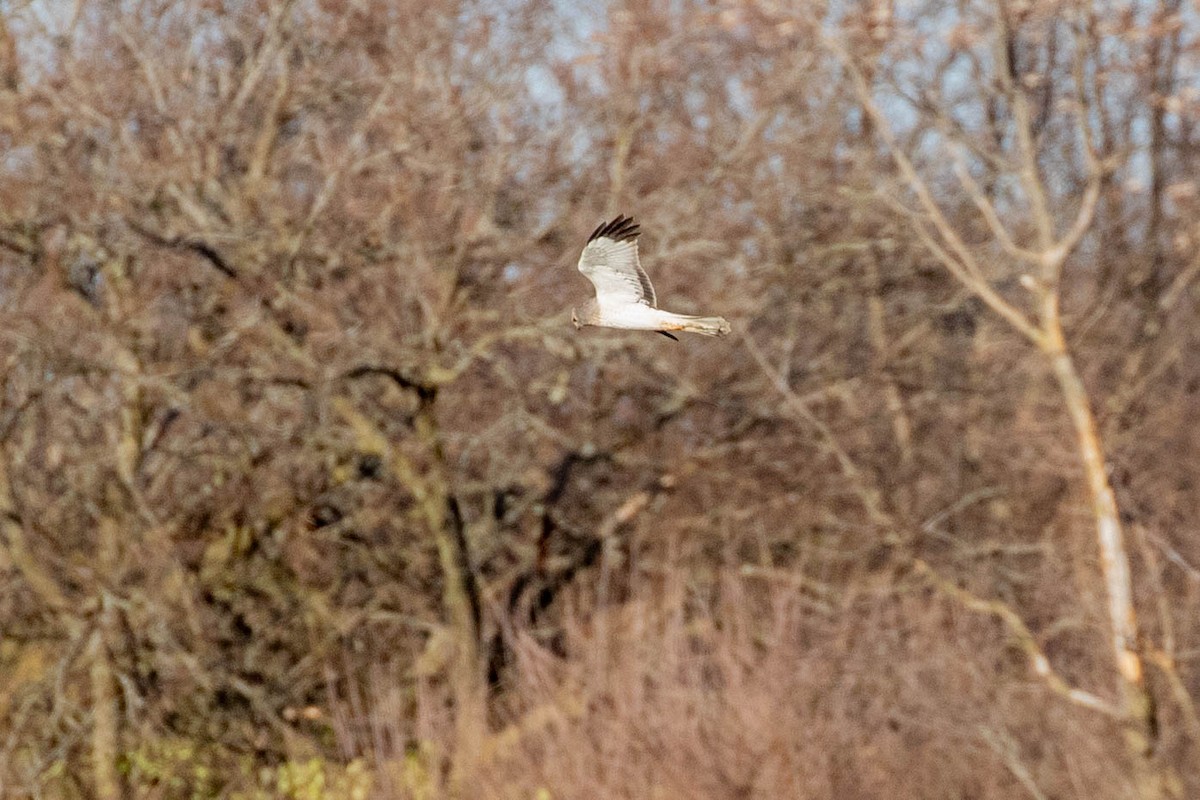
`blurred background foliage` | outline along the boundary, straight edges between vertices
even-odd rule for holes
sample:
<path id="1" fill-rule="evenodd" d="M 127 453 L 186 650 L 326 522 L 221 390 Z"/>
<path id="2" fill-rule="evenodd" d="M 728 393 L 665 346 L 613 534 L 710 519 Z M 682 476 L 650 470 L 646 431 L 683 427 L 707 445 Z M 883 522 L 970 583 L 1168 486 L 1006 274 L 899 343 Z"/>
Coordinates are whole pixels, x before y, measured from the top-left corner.
<path id="1" fill-rule="evenodd" d="M 1200 484 L 1200 323 L 1200 16 L 1184 2 L 803 2 L 656 0 L 599 4 L 530 0 L 11 0 L 0 16 L 0 795 L 55 798 L 595 797 L 1062 798 L 1193 797 L 1200 794 Z M 588 231 L 619 212 L 642 222 L 641 259 L 668 308 L 725 314 L 736 334 L 714 341 L 571 329 L 567 310 L 591 289 L 573 267 Z M 1131 711 L 1121 656 L 1114 657 L 1111 565 L 1097 545 L 1094 475 L 1114 489 L 1138 619 L 1136 654 L 1149 704 Z M 1051 362 L 996 306 L 1043 321 L 1042 298 L 1053 297 L 1106 460 L 1085 464 Z M 1032 268 L 1044 230 L 1065 235 L 1084 221 L 1051 286 Z"/>

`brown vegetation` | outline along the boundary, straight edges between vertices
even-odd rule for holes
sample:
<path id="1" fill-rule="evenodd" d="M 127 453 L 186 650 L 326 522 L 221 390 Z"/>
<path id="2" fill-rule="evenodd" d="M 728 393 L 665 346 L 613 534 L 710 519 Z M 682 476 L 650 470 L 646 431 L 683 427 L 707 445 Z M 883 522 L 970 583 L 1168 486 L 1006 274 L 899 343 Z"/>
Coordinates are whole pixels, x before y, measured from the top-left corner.
<path id="1" fill-rule="evenodd" d="M 0 18 L 0 795 L 52 797 L 1178 798 L 1200 796 L 1200 484 L 1200 288 L 1200 19 L 1179 0 L 1100 6 L 1074 2 L 614 3 L 604 11 L 543 0 L 125 0 L 6 4 Z M 573 268 L 585 234 L 619 211 L 639 218 L 643 261 L 665 303 L 725 314 L 736 335 L 716 341 L 572 329 L 567 310 L 590 290 Z"/>

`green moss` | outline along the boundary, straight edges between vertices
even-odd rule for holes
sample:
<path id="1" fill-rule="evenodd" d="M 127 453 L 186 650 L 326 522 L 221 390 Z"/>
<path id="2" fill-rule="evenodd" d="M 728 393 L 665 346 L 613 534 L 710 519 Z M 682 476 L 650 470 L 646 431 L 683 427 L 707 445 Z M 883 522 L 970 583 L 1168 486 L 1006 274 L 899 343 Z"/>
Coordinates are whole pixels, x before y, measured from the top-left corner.
<path id="1" fill-rule="evenodd" d="M 258 767 L 248 758 L 233 758 L 227 753 L 214 748 L 204 748 L 186 739 L 167 739 L 148 743 L 123 755 L 120 765 L 129 782 L 134 797 L 151 796 L 168 800 L 205 800 L 221 797 L 241 800 L 367 800 L 373 784 L 373 776 L 367 763 L 361 759 L 342 764 L 315 757 L 298 761 L 288 761 L 276 767 Z"/>
<path id="2" fill-rule="evenodd" d="M 213 754 L 201 753 L 196 744 L 186 739 L 168 738 L 144 743 L 137 749 L 124 753 L 118 766 L 126 775 L 137 796 L 141 790 L 155 789 L 160 796 L 191 800 L 203 800 L 217 795 L 222 782 L 217 780 L 213 762 Z"/>
<path id="3" fill-rule="evenodd" d="M 369 796 L 372 784 L 372 776 L 363 760 L 357 759 L 344 766 L 329 763 L 320 758 L 312 758 L 304 761 L 283 763 L 276 769 L 275 784 L 275 796 L 296 800 L 365 800 Z"/>

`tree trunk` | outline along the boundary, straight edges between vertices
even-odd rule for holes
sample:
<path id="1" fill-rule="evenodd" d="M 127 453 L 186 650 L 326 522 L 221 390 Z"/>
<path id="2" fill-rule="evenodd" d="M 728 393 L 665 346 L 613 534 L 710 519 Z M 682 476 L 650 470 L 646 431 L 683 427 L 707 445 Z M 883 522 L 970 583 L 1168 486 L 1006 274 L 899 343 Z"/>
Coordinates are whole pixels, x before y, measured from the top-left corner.
<path id="1" fill-rule="evenodd" d="M 98 629 L 93 633 L 89 647 L 89 668 L 93 719 L 91 741 L 93 784 L 96 800 L 119 800 L 121 793 L 120 783 L 116 768 L 119 750 L 118 743 L 118 713 L 113 674 L 105 641 L 106 618 L 109 613 L 107 609 L 101 609 Z"/>
<path id="2" fill-rule="evenodd" d="M 1123 733 L 1130 759 L 1138 797 L 1142 800 L 1155 800 L 1164 796 L 1163 785 L 1152 761 L 1153 704 L 1146 687 L 1143 663 L 1138 647 L 1138 626 L 1133 600 L 1131 573 L 1118 506 L 1108 476 L 1108 468 L 1087 394 L 1055 318 L 1047 327 L 1043 350 L 1049 359 L 1075 431 L 1077 447 L 1084 467 L 1095 524 L 1107 605 L 1113 654 L 1118 675 L 1121 706 L 1126 714 Z"/>
<path id="3" fill-rule="evenodd" d="M 455 652 L 449 666 L 449 676 L 455 701 L 455 770 L 451 777 L 452 791 L 457 792 L 471 771 L 474 759 L 481 751 L 486 733 L 486 689 L 479 650 L 480 601 L 463 528 L 463 521 L 449 483 L 441 442 L 430 399 L 418 412 L 414 421 L 417 433 L 432 459 L 426 477 L 426 492 L 422 500 L 429 528 L 435 538 L 443 579 L 443 605 L 454 636 Z"/>

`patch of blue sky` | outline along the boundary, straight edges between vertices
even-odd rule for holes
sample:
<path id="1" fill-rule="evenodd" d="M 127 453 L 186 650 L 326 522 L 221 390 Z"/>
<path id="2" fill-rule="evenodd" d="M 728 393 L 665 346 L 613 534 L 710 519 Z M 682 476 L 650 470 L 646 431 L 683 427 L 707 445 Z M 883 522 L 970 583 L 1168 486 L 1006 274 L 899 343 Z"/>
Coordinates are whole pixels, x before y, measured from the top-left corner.
<path id="1" fill-rule="evenodd" d="M 36 149 L 31 145 L 24 145 L 13 148 L 6 148 L 0 161 L 4 172 L 14 177 L 28 176 L 36 164 L 37 154 Z"/>

